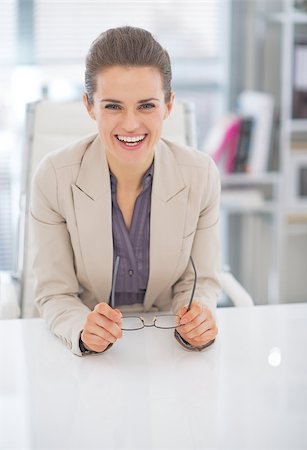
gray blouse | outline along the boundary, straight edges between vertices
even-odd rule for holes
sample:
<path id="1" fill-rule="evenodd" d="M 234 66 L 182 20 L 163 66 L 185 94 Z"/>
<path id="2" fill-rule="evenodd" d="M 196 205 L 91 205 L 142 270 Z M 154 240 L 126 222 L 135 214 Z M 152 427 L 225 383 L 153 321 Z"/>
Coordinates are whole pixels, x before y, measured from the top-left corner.
<path id="1" fill-rule="evenodd" d="M 117 178 L 110 172 L 112 203 L 113 256 L 113 269 L 115 264 L 116 256 L 120 257 L 115 290 L 115 307 L 120 305 L 143 304 L 149 276 L 149 256 L 151 196 L 154 164 L 153 162 L 143 177 L 143 188 L 136 200 L 131 223 L 130 230 L 127 229 L 122 213 L 117 202 L 116 194 L 117 190 Z"/>

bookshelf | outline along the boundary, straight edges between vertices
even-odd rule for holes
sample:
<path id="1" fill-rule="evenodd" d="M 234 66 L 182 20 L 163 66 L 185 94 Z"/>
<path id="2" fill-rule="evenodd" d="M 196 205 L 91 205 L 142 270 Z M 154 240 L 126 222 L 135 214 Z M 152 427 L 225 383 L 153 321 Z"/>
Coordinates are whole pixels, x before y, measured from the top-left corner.
<path id="1" fill-rule="evenodd" d="M 296 11 L 294 8 L 293 3 L 291 0 L 286 0 L 285 5 L 285 10 L 284 12 L 271 14 L 267 16 L 268 20 L 272 21 L 273 22 L 278 22 L 282 24 L 288 24 L 286 23 L 295 24 L 307 24 L 307 18 L 305 13 Z"/>
<path id="2" fill-rule="evenodd" d="M 306 120 L 302 119 L 289 119 L 289 120 L 285 125 L 285 126 L 287 129 L 288 133 L 295 132 L 306 132 L 307 128 L 307 118 Z"/>
<path id="3" fill-rule="evenodd" d="M 267 184 L 274 184 L 278 183 L 279 179 L 279 172 L 267 172 L 266 173 L 260 174 L 239 173 L 227 174 L 223 175 L 222 180 L 223 185 L 227 186 L 236 185 L 243 185 L 241 186 L 252 184 L 256 184 L 260 185 Z"/>
<path id="4" fill-rule="evenodd" d="M 241 86 L 257 91 L 266 93 L 274 97 L 276 108 L 274 146 L 270 161 L 273 172 L 247 173 L 238 173 L 222 174 L 221 217 L 225 224 L 222 228 L 222 241 L 226 247 L 223 258 L 236 276 L 253 297 L 256 303 L 279 303 L 301 301 L 307 301 L 307 292 L 304 281 L 307 271 L 307 167 L 307 114 L 300 114 L 302 118 L 293 114 L 293 91 L 295 82 L 294 71 L 297 43 L 307 46 L 307 12 L 300 12 L 294 8 L 294 0 L 280 0 L 275 2 L 265 2 L 250 7 L 250 41 L 255 40 L 254 47 L 245 47 L 251 51 L 248 58 L 244 60 L 246 65 L 252 61 L 253 76 L 248 72 L 250 76 Z M 302 183 L 298 183 L 300 172 Z M 279 9 L 272 13 L 271 9 Z M 242 52 L 246 48 L 242 45 Z"/>
<path id="5" fill-rule="evenodd" d="M 268 257 L 267 272 L 267 279 L 264 296 L 258 293 L 257 284 L 259 285 L 264 274 L 257 268 L 245 269 L 241 267 L 240 273 L 234 273 L 239 279 L 243 276 L 243 284 L 250 292 L 257 303 L 265 303 L 278 304 L 280 297 L 280 282 L 281 272 L 280 261 L 282 245 L 282 221 L 280 191 L 281 178 L 279 172 L 268 172 L 259 174 L 241 173 L 226 174 L 221 177 L 222 191 L 221 200 L 222 230 L 222 241 L 226 247 L 223 251 L 223 259 L 229 264 L 231 268 L 241 266 L 247 254 L 251 261 L 255 252 L 253 246 L 249 244 L 248 240 L 254 240 L 263 225 L 269 227 L 269 236 L 265 245 Z M 240 229 L 234 240 L 235 244 L 229 242 L 225 236 L 230 234 L 233 227 Z M 254 280 L 252 285 L 248 285 L 248 280 L 252 276 Z M 239 253 L 238 259 L 231 257 L 233 253 Z M 245 237 L 248 228 L 251 236 Z M 239 249 L 236 245 L 240 240 Z M 254 275 L 249 274 L 255 270 Z M 235 246 L 231 251 L 231 245 Z"/>
<path id="6" fill-rule="evenodd" d="M 295 44 L 304 40 L 307 44 L 307 12 L 303 12 L 296 9 L 294 0 L 284 0 L 282 13 L 268 18 L 273 26 L 278 27 L 281 40 L 280 51 L 281 67 L 280 90 L 280 123 L 279 138 L 281 187 L 281 209 L 280 220 L 282 233 L 281 238 L 281 254 L 282 260 L 280 266 L 282 280 L 280 284 L 281 301 L 307 301 L 306 290 L 304 280 L 307 268 L 305 255 L 307 251 L 307 196 L 302 200 L 299 187 L 300 165 L 304 163 L 307 169 L 307 118 L 293 118 L 293 92 L 296 79 L 295 73 L 298 69 L 295 57 Z M 296 139 L 299 139 L 299 145 L 294 146 Z"/>
<path id="7" fill-rule="evenodd" d="M 294 178 L 298 175 L 293 170 L 293 166 L 297 157 L 297 147 L 295 151 L 292 147 L 298 133 L 304 136 L 299 139 L 305 143 L 299 150 L 300 154 L 306 156 L 306 168 L 307 166 L 307 117 L 298 119 L 292 117 L 292 113 L 294 74 L 294 59 L 295 43 L 297 39 L 300 41 L 303 35 L 307 44 L 307 12 L 301 12 L 296 9 L 294 0 L 284 0 L 283 5 L 283 12 L 274 14 L 268 16 L 268 22 L 276 23 L 280 25 L 281 45 L 281 70 L 280 97 L 281 102 L 280 115 L 280 130 L 279 137 L 280 159 L 280 171 L 283 182 L 281 195 L 284 200 L 283 210 L 284 216 L 284 223 L 286 227 L 291 227 L 296 224 L 294 217 L 300 217 L 300 222 L 304 216 L 307 224 L 307 198 L 305 202 L 295 202 L 293 194 L 289 196 L 289 191 L 293 193 L 293 189 Z M 293 234 L 293 230 L 288 230 L 289 234 Z"/>
<path id="8" fill-rule="evenodd" d="M 279 208 L 280 200 L 279 196 L 280 184 L 280 175 L 276 172 L 269 172 L 262 174 L 255 174 L 239 173 L 223 175 L 222 178 L 222 189 L 221 206 L 229 212 L 252 213 L 261 213 L 276 214 Z"/>

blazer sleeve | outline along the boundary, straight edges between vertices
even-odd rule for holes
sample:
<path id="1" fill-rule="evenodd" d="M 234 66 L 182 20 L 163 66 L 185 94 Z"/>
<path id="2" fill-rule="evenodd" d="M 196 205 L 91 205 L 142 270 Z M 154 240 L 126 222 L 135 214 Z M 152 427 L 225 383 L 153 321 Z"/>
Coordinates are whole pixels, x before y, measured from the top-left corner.
<path id="1" fill-rule="evenodd" d="M 221 189 L 219 172 L 214 162 L 210 158 L 206 180 L 202 194 L 202 198 L 196 230 L 192 246 L 191 255 L 195 264 L 197 272 L 197 281 L 194 298 L 210 308 L 214 315 L 217 303 L 217 299 L 221 288 L 220 277 L 221 266 L 220 247 L 219 232 L 218 228 L 219 220 L 219 213 L 220 193 Z M 173 302 L 172 309 L 175 312 L 183 306 L 189 304 L 194 278 L 194 271 L 190 262 L 183 274 L 173 286 Z"/>
<path id="2" fill-rule="evenodd" d="M 90 310 L 81 300 L 78 295 L 80 288 L 74 268 L 74 255 L 65 219 L 59 210 L 56 172 L 48 156 L 41 163 L 33 179 L 32 186 L 30 210 L 30 223 L 32 239 L 31 248 L 33 255 L 33 269 L 35 281 L 35 302 L 40 314 L 46 321 L 51 331 L 75 354 L 81 356 L 82 354 L 79 347 L 79 337 L 87 316 Z"/>

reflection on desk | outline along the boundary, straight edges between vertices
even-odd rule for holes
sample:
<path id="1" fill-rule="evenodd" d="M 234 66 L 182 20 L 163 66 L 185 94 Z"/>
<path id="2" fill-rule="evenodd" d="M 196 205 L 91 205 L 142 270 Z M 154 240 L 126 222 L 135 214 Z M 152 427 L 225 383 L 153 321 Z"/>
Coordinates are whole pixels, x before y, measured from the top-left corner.
<path id="1" fill-rule="evenodd" d="M 77 357 L 49 332 L 41 319 L 0 321 L 0 339 L 2 346 L 0 360 L 0 449 L 72 449 L 212 449 L 307 449 L 307 303 L 294 305 L 260 306 L 252 308 L 227 308 L 218 310 L 219 334 L 215 344 L 201 353 L 188 352 L 178 345 L 171 330 L 146 329 L 124 333 L 124 337 L 105 354 Z"/>

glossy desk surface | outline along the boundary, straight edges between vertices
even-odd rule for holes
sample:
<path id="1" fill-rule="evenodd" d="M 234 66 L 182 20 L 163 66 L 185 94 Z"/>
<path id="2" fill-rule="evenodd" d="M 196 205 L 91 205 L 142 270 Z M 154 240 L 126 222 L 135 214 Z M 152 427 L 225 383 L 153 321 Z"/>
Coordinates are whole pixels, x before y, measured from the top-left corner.
<path id="1" fill-rule="evenodd" d="M 219 336 L 215 344 L 201 353 L 184 351 L 174 339 L 171 331 L 149 328 L 134 332 L 126 332 L 123 339 L 105 354 L 76 357 L 47 330 L 45 323 L 40 319 L 0 321 L 0 449 L 61 449 L 186 449 L 307 449 L 307 304 L 247 307 L 218 309 Z"/>

